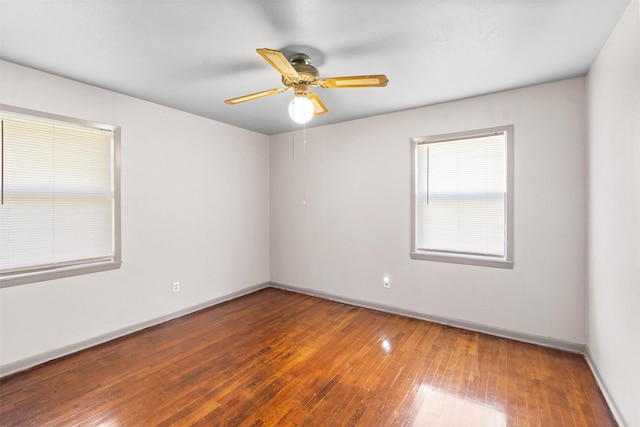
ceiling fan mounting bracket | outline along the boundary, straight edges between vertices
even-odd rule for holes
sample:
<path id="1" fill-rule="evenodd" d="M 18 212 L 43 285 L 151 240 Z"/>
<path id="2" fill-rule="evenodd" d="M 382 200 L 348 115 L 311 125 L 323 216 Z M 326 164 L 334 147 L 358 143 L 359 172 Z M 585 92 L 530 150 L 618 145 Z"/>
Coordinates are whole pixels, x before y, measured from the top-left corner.
<path id="1" fill-rule="evenodd" d="M 297 54 L 292 54 L 289 59 L 289 63 L 290 61 L 294 66 L 295 68 L 295 65 L 302 65 L 300 64 L 310 65 L 311 61 L 308 55 L 301 53 L 295 53 Z"/>

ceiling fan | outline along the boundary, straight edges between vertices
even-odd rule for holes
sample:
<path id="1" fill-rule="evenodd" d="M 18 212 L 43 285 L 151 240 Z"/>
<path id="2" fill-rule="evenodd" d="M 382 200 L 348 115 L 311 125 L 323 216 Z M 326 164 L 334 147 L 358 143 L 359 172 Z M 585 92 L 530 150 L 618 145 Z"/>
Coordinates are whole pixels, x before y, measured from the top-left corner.
<path id="1" fill-rule="evenodd" d="M 301 53 L 293 54 L 288 60 L 281 51 L 264 48 L 256 49 L 258 54 L 282 75 L 282 82 L 286 87 L 267 90 L 235 98 L 224 100 L 228 104 L 236 104 L 284 92 L 293 89 L 295 96 L 289 106 L 289 113 L 292 119 L 299 123 L 306 123 L 315 115 L 321 115 L 327 112 L 327 108 L 317 94 L 308 90 L 313 87 L 335 88 L 384 87 L 388 82 L 386 75 L 375 75 L 349 76 L 329 78 L 319 78 L 318 69 L 312 65 L 309 56 Z"/>

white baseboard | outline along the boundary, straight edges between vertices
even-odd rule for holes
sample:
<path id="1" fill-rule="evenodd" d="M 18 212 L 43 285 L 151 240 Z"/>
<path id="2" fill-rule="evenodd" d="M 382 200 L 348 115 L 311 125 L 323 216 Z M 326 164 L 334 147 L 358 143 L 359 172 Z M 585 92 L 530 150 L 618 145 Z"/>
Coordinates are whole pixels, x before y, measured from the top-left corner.
<path id="1" fill-rule="evenodd" d="M 380 304 L 357 300 L 275 282 L 265 282 L 260 284 L 244 288 L 239 291 L 195 305 L 191 307 L 89 339 L 0 366 L 0 378 L 91 347 L 197 311 L 259 290 L 268 287 L 272 287 L 365 308 L 419 319 L 501 337 L 581 354 L 585 354 L 586 349 L 584 345 L 546 337 L 542 337 L 460 320 L 429 315 Z"/>
<path id="2" fill-rule="evenodd" d="M 233 293 L 207 301 L 185 309 L 120 329 L 95 337 L 63 347 L 38 354 L 33 356 L 0 366 L 0 378 L 17 372 L 22 371 L 53 360 L 127 335 L 165 322 L 239 297 L 270 286 L 270 282 L 265 282 L 260 284 L 247 287 Z"/>
<path id="3" fill-rule="evenodd" d="M 462 320 L 430 315 L 381 304 L 358 300 L 329 294 L 319 291 L 307 289 L 275 282 L 271 282 L 272 287 L 317 297 L 356 306 L 399 315 L 415 318 L 458 328 L 519 341 L 580 354 L 584 354 L 586 347 L 582 344 L 561 340 L 550 337 L 544 337 L 490 326 Z"/>
<path id="4" fill-rule="evenodd" d="M 394 307 L 337 296 L 319 291 L 297 287 L 275 282 L 271 282 L 270 286 L 281 289 L 356 306 L 419 319 L 459 328 L 543 346 L 566 351 L 583 355 L 590 369 L 593 374 L 614 418 L 620 427 L 627 426 L 623 416 L 618 409 L 601 376 L 591 356 L 588 346 L 584 344 L 575 343 L 548 337 L 543 337 L 489 326 L 455 319 L 433 316 L 401 309 Z"/>
<path id="5" fill-rule="evenodd" d="M 617 407 L 614 400 L 609 392 L 605 382 L 600 374 L 594 361 L 591 355 L 588 345 L 584 354 L 585 359 L 587 362 L 591 371 L 593 374 L 614 418 L 620 427 L 624 427 L 628 425 L 625 420 L 621 413 Z"/>
<path id="6" fill-rule="evenodd" d="M 599 373 L 586 345 L 572 342 L 513 331 L 456 319 L 428 315 L 381 304 L 374 303 L 337 296 L 318 291 L 297 287 L 276 282 L 265 282 L 260 284 L 247 287 L 227 295 L 210 300 L 182 310 L 73 344 L 0 366 L 0 378 L 112 340 L 147 328 L 257 291 L 269 287 L 285 290 L 365 308 L 424 320 L 468 330 L 567 351 L 584 355 L 589 366 L 617 423 L 622 427 L 626 426 L 625 422 Z"/>

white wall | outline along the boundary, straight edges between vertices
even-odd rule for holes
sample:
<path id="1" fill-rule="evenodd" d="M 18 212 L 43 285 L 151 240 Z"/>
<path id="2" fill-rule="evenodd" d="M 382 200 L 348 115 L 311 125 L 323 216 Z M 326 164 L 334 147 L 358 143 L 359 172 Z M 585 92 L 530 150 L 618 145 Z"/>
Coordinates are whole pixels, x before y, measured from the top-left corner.
<path id="1" fill-rule="evenodd" d="M 581 345 L 586 342 L 586 128 L 583 77 L 324 127 L 306 130 L 306 162 L 303 158 L 302 132 L 295 132 L 295 157 L 292 161 L 292 134 L 284 134 L 271 137 L 271 278 L 274 282 L 340 297 L 458 321 Z M 416 260 L 410 260 L 410 137 L 462 131 L 508 124 L 515 124 L 515 266 L 512 270 Z M 383 289 L 383 275 L 391 276 L 391 289 Z"/>
<path id="2" fill-rule="evenodd" d="M 122 268 L 118 270 L 0 289 L 0 368 L 18 366 L 26 359 L 37 360 L 39 355 L 56 353 L 59 349 L 136 325 L 242 291 L 246 288 L 269 281 L 269 144 L 266 136 L 4 62 L 0 62 L 0 103 L 122 126 Z M 181 292 L 173 293 L 171 287 L 174 280 L 180 280 Z"/>
<path id="3" fill-rule="evenodd" d="M 640 426 L 640 109 L 640 9 L 638 0 L 633 0 L 590 70 L 587 78 L 589 134 L 588 154 L 589 162 L 589 273 L 588 347 L 590 358 L 609 394 L 613 399 L 618 413 L 628 426 Z"/>

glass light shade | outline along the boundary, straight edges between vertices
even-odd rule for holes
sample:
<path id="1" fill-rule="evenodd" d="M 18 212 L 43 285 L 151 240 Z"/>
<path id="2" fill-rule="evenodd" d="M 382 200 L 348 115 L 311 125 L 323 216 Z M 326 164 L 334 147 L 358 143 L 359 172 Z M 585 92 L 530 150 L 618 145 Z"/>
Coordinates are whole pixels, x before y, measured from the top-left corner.
<path id="1" fill-rule="evenodd" d="M 312 118 L 314 114 L 314 108 L 312 102 L 305 96 L 295 96 L 290 103 L 288 109 L 289 114 L 292 120 L 298 123 L 303 124 L 309 122 Z"/>

